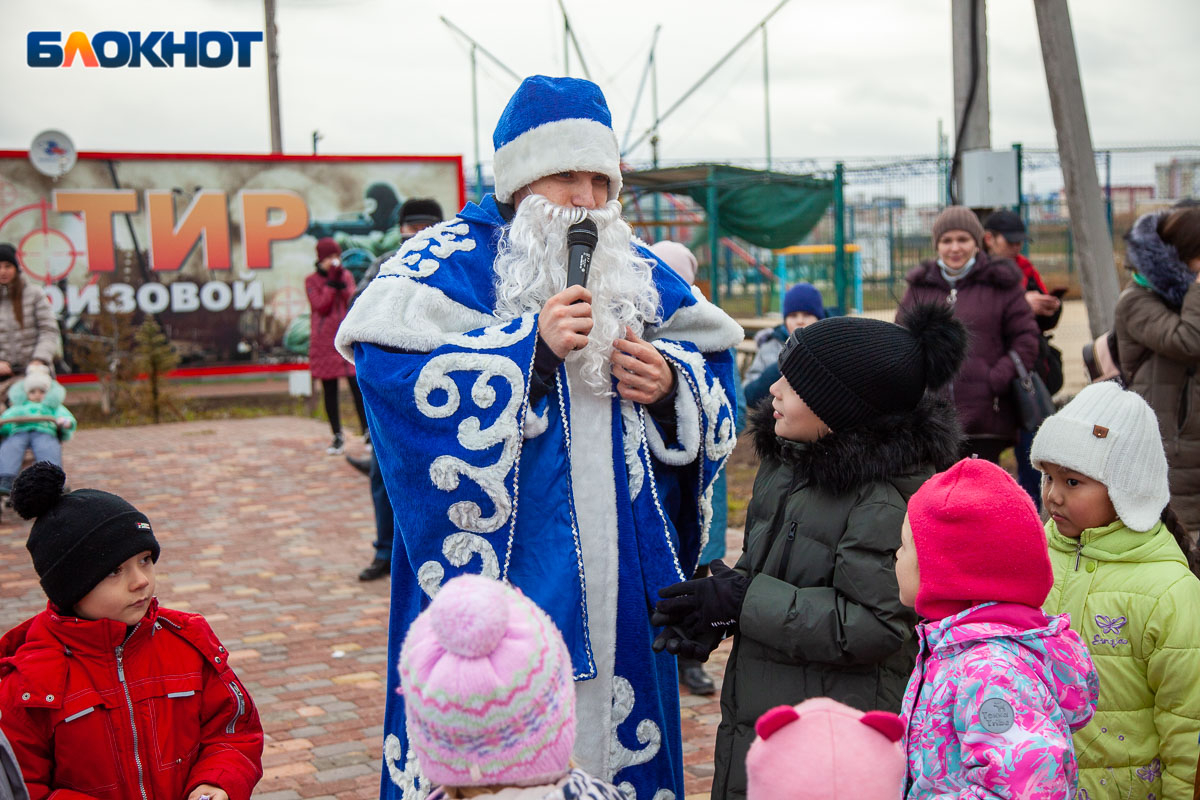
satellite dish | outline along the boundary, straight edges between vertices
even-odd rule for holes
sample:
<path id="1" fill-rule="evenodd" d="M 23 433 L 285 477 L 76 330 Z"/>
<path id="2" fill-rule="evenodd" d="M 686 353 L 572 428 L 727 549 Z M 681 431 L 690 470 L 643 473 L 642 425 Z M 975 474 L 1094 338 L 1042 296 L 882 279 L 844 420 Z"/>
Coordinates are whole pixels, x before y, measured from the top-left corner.
<path id="1" fill-rule="evenodd" d="M 29 152 L 29 159 L 34 168 L 41 173 L 56 180 L 64 176 L 77 162 L 77 152 L 72 142 L 65 133 L 55 130 L 46 130 L 37 135 L 32 142 Z"/>

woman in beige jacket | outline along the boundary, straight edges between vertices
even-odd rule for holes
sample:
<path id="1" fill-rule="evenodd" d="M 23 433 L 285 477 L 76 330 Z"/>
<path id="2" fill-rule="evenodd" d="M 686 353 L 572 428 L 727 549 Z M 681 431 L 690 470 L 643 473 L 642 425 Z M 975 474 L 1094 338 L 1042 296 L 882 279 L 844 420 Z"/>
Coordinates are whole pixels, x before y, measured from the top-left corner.
<path id="1" fill-rule="evenodd" d="M 1141 216 L 1127 235 L 1127 264 L 1133 273 L 1133 281 L 1119 297 L 1115 315 L 1119 365 L 1127 386 L 1142 396 L 1156 413 L 1168 461 L 1171 504 L 1194 539 L 1200 527 L 1200 374 L 1200 219 L 1200 205 L 1187 205 Z"/>
<path id="2" fill-rule="evenodd" d="M 39 363 L 52 368 L 54 356 L 61 351 L 61 335 L 51 307 L 41 287 L 26 281 L 22 276 L 15 248 L 10 244 L 0 242 L 0 381 L 21 373 L 32 363 Z"/>

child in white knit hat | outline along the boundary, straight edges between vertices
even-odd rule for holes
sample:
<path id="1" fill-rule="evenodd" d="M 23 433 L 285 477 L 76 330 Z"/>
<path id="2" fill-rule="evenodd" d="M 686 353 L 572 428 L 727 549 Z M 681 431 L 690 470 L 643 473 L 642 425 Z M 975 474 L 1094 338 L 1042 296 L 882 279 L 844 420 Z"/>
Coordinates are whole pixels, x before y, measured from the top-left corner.
<path id="1" fill-rule="evenodd" d="M 1049 614 L 1070 613 L 1071 625 L 1085 640 L 1100 678 L 1101 691 L 1094 720 L 1074 735 L 1081 797 L 1187 797 L 1195 779 L 1200 716 L 1200 587 L 1190 539 L 1168 506 L 1167 463 L 1155 414 L 1140 396 L 1108 381 L 1085 387 L 1068 405 L 1044 422 L 1033 442 L 1030 461 L 1043 473 L 1042 494 L 1055 583 L 1043 609 Z"/>

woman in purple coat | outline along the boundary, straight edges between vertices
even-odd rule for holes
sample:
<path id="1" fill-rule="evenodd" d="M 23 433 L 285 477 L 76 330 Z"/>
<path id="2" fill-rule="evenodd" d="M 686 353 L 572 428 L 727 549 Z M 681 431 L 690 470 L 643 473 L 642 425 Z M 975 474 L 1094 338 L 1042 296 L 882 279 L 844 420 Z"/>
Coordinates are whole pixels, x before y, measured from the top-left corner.
<path id="1" fill-rule="evenodd" d="M 340 355 L 334 347 L 334 337 L 348 309 L 355 290 L 355 282 L 350 272 L 341 265 L 339 245 L 331 238 L 325 237 L 316 242 L 317 259 L 315 271 L 306 278 L 305 287 L 311 310 L 311 327 L 309 351 L 310 370 L 312 377 L 321 381 L 325 408 L 333 434 L 333 439 L 326 452 L 330 454 L 342 454 L 344 447 L 344 437 L 341 426 L 337 382 L 339 377 L 345 377 L 349 385 L 365 440 L 369 442 L 362 396 L 356 380 L 354 366 Z"/>
<path id="2" fill-rule="evenodd" d="M 1015 350 L 1026 367 L 1032 367 L 1038 351 L 1039 328 L 1024 296 L 1025 284 L 1019 269 L 1009 259 L 990 259 L 983 248 L 984 227 L 969 208 L 952 206 L 945 209 L 935 220 L 932 234 L 938 257 L 924 262 L 905 277 L 909 285 L 900 305 L 901 310 L 916 304 L 947 301 L 954 309 L 954 314 L 967 328 L 971 338 L 967 357 L 949 392 L 967 437 L 963 453 L 998 462 L 1001 452 L 1015 443 L 1020 422 L 1011 395 L 1011 383 L 1017 372 L 1008 351 Z"/>

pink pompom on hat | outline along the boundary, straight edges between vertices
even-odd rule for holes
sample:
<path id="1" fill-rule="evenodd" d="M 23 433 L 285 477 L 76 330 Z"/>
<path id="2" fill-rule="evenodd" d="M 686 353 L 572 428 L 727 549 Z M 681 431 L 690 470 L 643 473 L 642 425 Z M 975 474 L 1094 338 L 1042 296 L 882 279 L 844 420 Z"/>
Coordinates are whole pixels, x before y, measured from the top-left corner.
<path id="1" fill-rule="evenodd" d="M 1040 608 L 1052 587 L 1053 577 L 1045 533 L 1032 499 L 1003 468 L 986 460 L 967 458 L 928 479 L 908 501 L 908 518 L 916 551 L 920 584 L 915 602 L 916 612 L 930 620 L 946 618 L 983 602 L 1012 602 Z"/>
<path id="2" fill-rule="evenodd" d="M 897 715 L 883 711 L 862 712 L 828 698 L 814 698 L 795 706 L 780 706 L 767 711 L 756 723 L 757 736 L 747 755 L 747 800 L 892 800 L 900 796 L 905 772 L 905 760 L 899 744 L 904 731 L 904 724 Z"/>
<path id="3" fill-rule="evenodd" d="M 404 642 L 398 664 L 409 738 L 424 777 L 432 784 L 447 786 L 533 786 L 554 782 L 567 774 L 575 737 L 575 697 L 570 658 L 560 633 L 541 608 L 502 581 L 467 574 L 448 581 L 413 623 Z"/>

